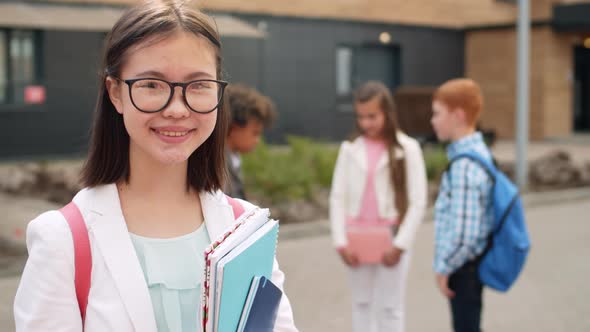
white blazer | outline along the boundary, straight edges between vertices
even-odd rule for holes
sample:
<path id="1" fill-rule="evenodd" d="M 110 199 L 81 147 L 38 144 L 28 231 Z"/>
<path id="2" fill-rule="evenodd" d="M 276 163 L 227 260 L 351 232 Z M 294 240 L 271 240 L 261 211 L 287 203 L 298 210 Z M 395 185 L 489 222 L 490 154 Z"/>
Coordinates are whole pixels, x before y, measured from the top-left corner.
<path id="1" fill-rule="evenodd" d="M 116 186 L 112 184 L 80 191 L 73 199 L 80 209 L 88 228 L 92 254 L 92 268 L 91 283 L 84 332 L 123 331 L 156 332 L 157 328 L 149 292 L 124 219 Z M 49 211 L 32 220 L 27 229 L 27 246 L 29 255 L 15 299 L 14 312 L 17 331 L 82 331 L 82 323 L 74 286 L 74 256 L 72 236 L 64 217 L 57 211 Z M 211 239 L 215 239 L 234 222 L 233 211 L 222 192 L 202 193 L 200 196 L 205 223 Z M 293 319 L 291 306 L 287 297 L 283 295 L 274 331 L 297 331 Z M 284 275 L 275 260 L 272 276 L 273 283 L 283 289 Z M 254 206 L 242 201 L 246 210 Z M 195 307 L 195 321 L 197 318 L 197 310 Z"/>
<path id="2" fill-rule="evenodd" d="M 340 148 L 333 177 L 330 198 L 330 217 L 334 246 L 339 247 L 346 246 L 347 242 L 346 231 L 346 222 L 348 217 L 359 217 L 367 178 L 368 169 L 365 141 L 360 137 L 352 142 L 343 142 Z M 406 250 L 411 247 L 418 227 L 424 216 L 427 200 L 427 182 L 423 156 L 419 143 L 412 138 L 398 131 L 398 140 L 403 149 L 396 148 L 396 158 L 405 158 L 408 196 L 408 208 L 400 229 L 394 239 L 393 244 L 399 248 Z M 388 166 L 389 156 L 385 152 L 378 161 L 374 179 L 379 217 L 389 219 L 395 219 L 398 215 L 394 202 L 394 192 L 390 178 L 390 171 Z"/>

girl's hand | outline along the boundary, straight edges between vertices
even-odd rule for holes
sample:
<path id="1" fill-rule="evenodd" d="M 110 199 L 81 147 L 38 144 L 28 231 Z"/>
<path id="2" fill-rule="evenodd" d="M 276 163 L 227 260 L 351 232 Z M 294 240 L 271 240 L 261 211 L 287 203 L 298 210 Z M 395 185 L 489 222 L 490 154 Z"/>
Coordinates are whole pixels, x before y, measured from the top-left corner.
<path id="1" fill-rule="evenodd" d="M 394 246 L 390 249 L 390 250 L 386 251 L 383 257 L 383 264 L 388 267 L 392 267 L 396 265 L 399 261 L 403 252 L 404 251 Z"/>
<path id="2" fill-rule="evenodd" d="M 338 251 L 341 257 L 345 264 L 351 267 L 357 267 L 359 264 L 358 259 L 354 253 L 347 248 L 345 247 L 343 248 L 338 249 Z"/>

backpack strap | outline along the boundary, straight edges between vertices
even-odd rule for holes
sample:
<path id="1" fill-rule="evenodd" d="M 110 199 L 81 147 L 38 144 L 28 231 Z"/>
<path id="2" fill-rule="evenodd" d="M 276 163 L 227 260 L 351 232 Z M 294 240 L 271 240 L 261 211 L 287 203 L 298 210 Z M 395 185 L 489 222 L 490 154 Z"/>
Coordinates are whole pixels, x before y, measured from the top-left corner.
<path id="1" fill-rule="evenodd" d="M 455 161 L 466 158 L 471 160 L 478 164 L 488 175 L 494 186 L 496 182 L 496 175 L 498 171 L 498 168 L 496 160 L 493 157 L 491 162 L 481 157 L 481 155 L 472 151 L 462 153 L 454 157 L 449 163 L 446 170 L 447 175 L 450 181 L 450 170 L 451 166 Z M 485 247 L 483 252 L 473 260 L 477 265 L 485 255 L 491 248 L 493 244 L 493 236 L 496 231 L 492 230 L 487 237 L 486 247 Z"/>
<path id="2" fill-rule="evenodd" d="M 91 284 L 92 259 L 88 231 L 82 215 L 75 203 L 71 202 L 59 210 L 65 218 L 69 226 L 72 235 L 74 247 L 75 285 L 76 295 L 82 319 L 82 323 L 84 327 L 89 292 Z"/>
<path id="3" fill-rule="evenodd" d="M 461 159 L 465 159 L 466 158 L 471 160 L 478 164 L 488 175 L 493 182 L 495 182 L 496 174 L 498 170 L 496 164 L 497 164 L 495 160 L 492 160 L 492 163 L 481 157 L 478 153 L 474 152 L 466 152 L 458 155 L 453 158 L 447 165 L 446 172 L 450 179 L 450 170 L 453 163 Z"/>
<path id="4" fill-rule="evenodd" d="M 235 199 L 227 195 L 226 196 L 228 202 L 231 206 L 233 211 L 235 221 L 236 220 L 245 212 L 245 210 L 241 203 L 240 203 Z"/>

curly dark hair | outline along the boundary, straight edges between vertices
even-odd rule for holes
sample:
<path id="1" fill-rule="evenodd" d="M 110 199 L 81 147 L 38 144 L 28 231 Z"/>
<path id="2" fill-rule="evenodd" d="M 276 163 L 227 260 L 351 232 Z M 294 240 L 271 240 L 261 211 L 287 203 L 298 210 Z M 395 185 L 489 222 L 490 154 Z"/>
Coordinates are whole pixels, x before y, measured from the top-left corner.
<path id="1" fill-rule="evenodd" d="M 225 91 L 226 104 L 230 111 L 231 115 L 231 124 L 243 127 L 247 125 L 248 121 L 253 120 L 259 121 L 266 128 L 270 127 L 276 118 L 276 112 L 274 103 L 268 97 L 263 95 L 255 89 L 241 84 L 229 84 Z"/>

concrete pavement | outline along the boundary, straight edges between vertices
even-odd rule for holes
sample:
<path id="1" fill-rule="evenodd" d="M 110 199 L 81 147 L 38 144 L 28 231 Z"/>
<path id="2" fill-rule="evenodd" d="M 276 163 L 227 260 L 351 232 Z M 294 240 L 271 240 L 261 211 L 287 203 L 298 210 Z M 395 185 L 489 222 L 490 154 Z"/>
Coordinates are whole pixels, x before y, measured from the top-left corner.
<path id="1" fill-rule="evenodd" d="M 485 291 L 484 326 L 485 332 L 577 332 L 590 331 L 590 265 L 587 260 L 590 255 L 590 219 L 587 214 L 590 209 L 590 198 L 580 200 L 547 202 L 529 207 L 526 212 L 533 244 L 529 260 L 523 274 L 514 288 L 508 294 L 499 294 L 492 291 Z M 287 276 L 286 290 L 293 304 L 296 322 L 301 330 L 310 332 L 331 331 L 350 332 L 350 301 L 346 270 L 332 249 L 329 235 L 286 240 L 280 242 L 278 255 L 281 265 Z M 434 284 L 431 266 L 432 261 L 434 228 L 432 223 L 426 222 L 420 229 L 414 249 L 407 296 L 407 332 L 439 332 L 451 331 L 447 303 L 439 294 Z"/>

